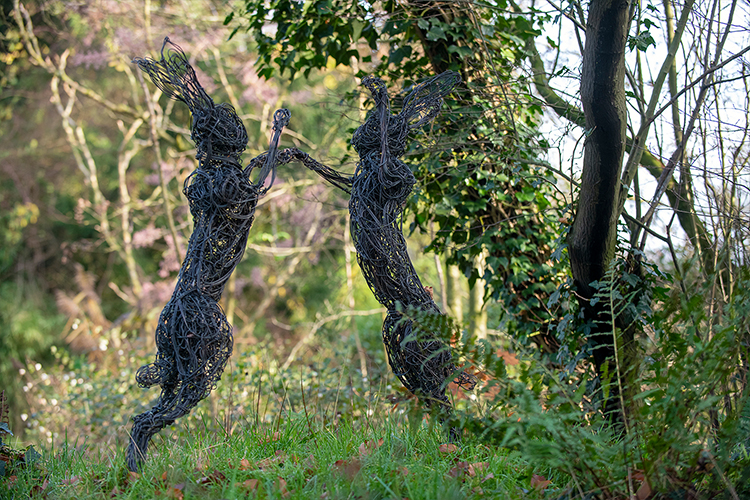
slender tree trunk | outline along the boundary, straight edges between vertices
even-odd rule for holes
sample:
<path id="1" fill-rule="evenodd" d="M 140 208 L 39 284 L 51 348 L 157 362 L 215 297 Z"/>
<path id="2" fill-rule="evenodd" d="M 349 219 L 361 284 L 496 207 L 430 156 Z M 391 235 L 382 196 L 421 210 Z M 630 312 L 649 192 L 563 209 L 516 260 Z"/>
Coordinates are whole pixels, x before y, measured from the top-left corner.
<path id="1" fill-rule="evenodd" d="M 469 336 L 473 341 L 487 338 L 487 312 L 484 306 L 484 297 L 486 286 L 485 280 L 478 278 L 469 292 Z M 481 253 L 475 257 L 474 263 L 479 272 L 480 276 L 483 275 L 486 264 L 485 254 Z"/>
<path id="2" fill-rule="evenodd" d="M 578 291 L 585 322 L 591 325 L 590 340 L 593 346 L 593 355 L 598 375 L 615 373 L 612 362 L 615 352 L 615 342 L 612 325 L 613 320 L 603 300 L 593 307 L 590 302 L 596 291 L 590 284 L 602 279 L 615 253 L 621 173 L 626 144 L 625 53 L 629 24 L 630 1 L 593 0 L 590 4 L 582 66 L 581 95 L 588 136 L 586 140 L 580 192 L 575 219 L 568 240 L 572 272 Z M 612 390 L 604 411 L 611 412 L 618 407 L 618 392 Z"/>
<path id="3" fill-rule="evenodd" d="M 461 283 L 462 275 L 458 266 L 446 263 L 446 292 L 448 307 L 451 315 L 457 322 L 463 322 L 463 307 L 460 283 Z"/>

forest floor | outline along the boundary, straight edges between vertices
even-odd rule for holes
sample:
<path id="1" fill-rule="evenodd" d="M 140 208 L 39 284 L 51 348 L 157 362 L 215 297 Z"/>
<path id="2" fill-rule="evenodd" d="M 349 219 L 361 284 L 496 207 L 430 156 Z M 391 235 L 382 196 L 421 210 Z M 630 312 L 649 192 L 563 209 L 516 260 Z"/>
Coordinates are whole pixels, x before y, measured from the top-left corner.
<path id="1" fill-rule="evenodd" d="M 458 445 L 447 443 L 442 430 L 421 413 L 395 412 L 385 415 L 370 415 L 354 421 L 325 422 L 301 412 L 286 414 L 285 418 L 271 424 L 236 424 L 222 434 L 199 428 L 190 429 L 177 425 L 169 432 L 165 431 L 153 440 L 148 459 L 140 473 L 129 472 L 125 465 L 125 447 L 95 447 L 82 443 L 65 443 L 45 449 L 28 448 L 8 457 L 5 477 L 0 477 L 0 499 L 38 498 L 59 499 L 148 499 L 161 498 L 184 499 L 396 499 L 423 500 L 481 498 L 540 498 L 553 492 L 557 486 L 538 471 L 533 471 L 504 450 L 490 447 L 468 439 Z"/>

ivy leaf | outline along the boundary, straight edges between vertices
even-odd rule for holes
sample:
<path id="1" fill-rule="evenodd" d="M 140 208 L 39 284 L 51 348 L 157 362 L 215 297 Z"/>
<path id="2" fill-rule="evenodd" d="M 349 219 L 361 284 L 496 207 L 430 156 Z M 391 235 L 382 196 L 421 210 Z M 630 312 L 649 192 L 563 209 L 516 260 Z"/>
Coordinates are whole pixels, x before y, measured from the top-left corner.
<path id="1" fill-rule="evenodd" d="M 433 25 L 426 35 L 426 38 L 430 41 L 436 41 L 442 38 L 447 41 L 444 30 L 441 26 Z"/>
<path id="2" fill-rule="evenodd" d="M 644 31 L 635 36 L 628 39 L 628 45 L 631 51 L 635 48 L 643 52 L 647 50 L 649 46 L 655 46 L 655 41 L 649 31 Z"/>

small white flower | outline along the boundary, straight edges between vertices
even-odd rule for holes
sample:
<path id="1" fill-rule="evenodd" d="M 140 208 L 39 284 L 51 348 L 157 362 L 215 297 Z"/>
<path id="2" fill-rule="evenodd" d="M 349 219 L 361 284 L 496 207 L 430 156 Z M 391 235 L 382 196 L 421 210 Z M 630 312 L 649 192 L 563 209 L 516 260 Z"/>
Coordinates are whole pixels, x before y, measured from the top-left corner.
<path id="1" fill-rule="evenodd" d="M 25 422 L 28 418 L 28 414 L 24 413 L 22 413 L 21 416 L 22 421 L 24 421 Z"/>

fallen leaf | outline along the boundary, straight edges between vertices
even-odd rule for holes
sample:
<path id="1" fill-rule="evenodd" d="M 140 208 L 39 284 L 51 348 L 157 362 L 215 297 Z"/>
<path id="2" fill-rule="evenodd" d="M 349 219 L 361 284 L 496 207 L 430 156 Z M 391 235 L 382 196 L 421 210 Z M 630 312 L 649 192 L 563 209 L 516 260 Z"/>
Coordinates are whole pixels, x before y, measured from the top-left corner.
<path id="1" fill-rule="evenodd" d="M 35 485 L 31 488 L 31 492 L 32 496 L 36 494 L 42 494 L 47 487 L 49 483 L 47 479 L 46 479 L 40 484 Z"/>
<path id="2" fill-rule="evenodd" d="M 358 449 L 361 456 L 366 456 L 370 454 L 370 453 L 378 448 L 383 445 L 384 441 L 382 438 L 376 441 L 372 441 L 366 440 L 360 445 Z"/>
<path id="3" fill-rule="evenodd" d="M 494 478 L 495 477 L 493 473 L 489 473 L 482 479 L 482 483 Z"/>
<path id="4" fill-rule="evenodd" d="M 165 470 L 161 476 L 162 481 L 166 481 L 167 479 L 167 473 Z"/>
<path id="5" fill-rule="evenodd" d="M 140 478 L 141 476 L 142 475 L 136 472 L 130 471 L 128 473 L 127 482 L 132 481 L 134 481 Z"/>
<path id="6" fill-rule="evenodd" d="M 71 485 L 76 483 L 80 481 L 80 477 L 78 476 L 72 476 L 69 478 L 63 479 L 60 484 L 67 485 Z"/>
<path id="7" fill-rule="evenodd" d="M 241 483 L 235 483 L 235 487 L 244 489 L 250 491 L 254 491 L 258 488 L 259 480 L 257 479 L 248 479 Z"/>
<path id="8" fill-rule="evenodd" d="M 461 476 L 465 473 L 468 466 L 468 462 L 458 461 L 456 465 L 447 472 L 450 477 L 457 478 Z"/>
<path id="9" fill-rule="evenodd" d="M 109 495 L 110 498 L 114 498 L 121 494 L 121 491 L 116 485 L 111 491 Z"/>
<path id="10" fill-rule="evenodd" d="M 467 470 L 467 474 L 472 477 L 473 477 L 483 472 L 484 470 L 489 468 L 489 462 L 477 462 L 468 465 Z"/>
<path id="11" fill-rule="evenodd" d="M 351 480 L 357 475 L 361 468 L 361 463 L 358 458 L 354 458 L 347 460 L 338 460 L 334 463 L 334 467 L 347 478 Z"/>
<path id="12" fill-rule="evenodd" d="M 405 476 L 409 475 L 410 473 L 410 471 L 405 467 L 401 467 L 400 470 L 401 473 Z"/>
<path id="13" fill-rule="evenodd" d="M 543 476 L 534 474 L 531 479 L 531 486 L 541 492 L 545 492 L 544 491 L 552 481 L 547 479 Z"/>
<path id="14" fill-rule="evenodd" d="M 183 500 L 184 496 L 183 490 L 185 486 L 185 483 L 181 483 L 167 489 L 166 494 L 167 498 L 173 498 L 177 500 Z"/>
<path id="15" fill-rule="evenodd" d="M 15 475 L 10 475 L 7 482 L 9 488 L 11 488 L 14 486 L 17 481 L 17 476 Z"/>
<path id="16" fill-rule="evenodd" d="M 480 496 L 481 496 L 484 494 L 483 489 L 480 487 L 478 486 L 474 488 L 471 491 Z"/>
<path id="17" fill-rule="evenodd" d="M 278 449 L 273 457 L 269 457 L 260 461 L 256 463 L 256 467 L 260 469 L 269 468 L 274 465 L 280 464 L 284 462 L 287 458 L 285 453 Z"/>
<path id="18" fill-rule="evenodd" d="M 502 358 L 505 364 L 513 366 L 514 365 L 518 365 L 519 361 L 515 354 L 509 352 L 501 349 L 498 349 L 496 352 L 497 357 Z"/>
<path id="19" fill-rule="evenodd" d="M 277 431 L 270 436 L 265 438 L 264 443 L 268 443 L 272 442 L 279 441 L 280 437 L 280 433 Z"/>
<path id="20" fill-rule="evenodd" d="M 454 453 L 458 451 L 458 446 L 455 446 L 457 445 L 450 443 L 446 443 L 448 444 L 441 444 L 439 447 L 439 452 L 447 454 Z"/>
<path id="21" fill-rule="evenodd" d="M 636 492 L 635 496 L 637 500 L 646 500 L 652 496 L 653 492 L 647 480 L 644 480 Z"/>
<path id="22" fill-rule="evenodd" d="M 197 484 L 202 485 L 213 484 L 217 484 L 226 481 L 226 476 L 221 472 L 215 469 L 210 475 L 201 478 L 197 480 Z"/>
<path id="23" fill-rule="evenodd" d="M 290 494 L 286 487 L 286 482 L 283 478 L 279 477 L 277 477 L 278 481 L 278 488 L 280 492 L 283 497 L 288 497 Z"/>

